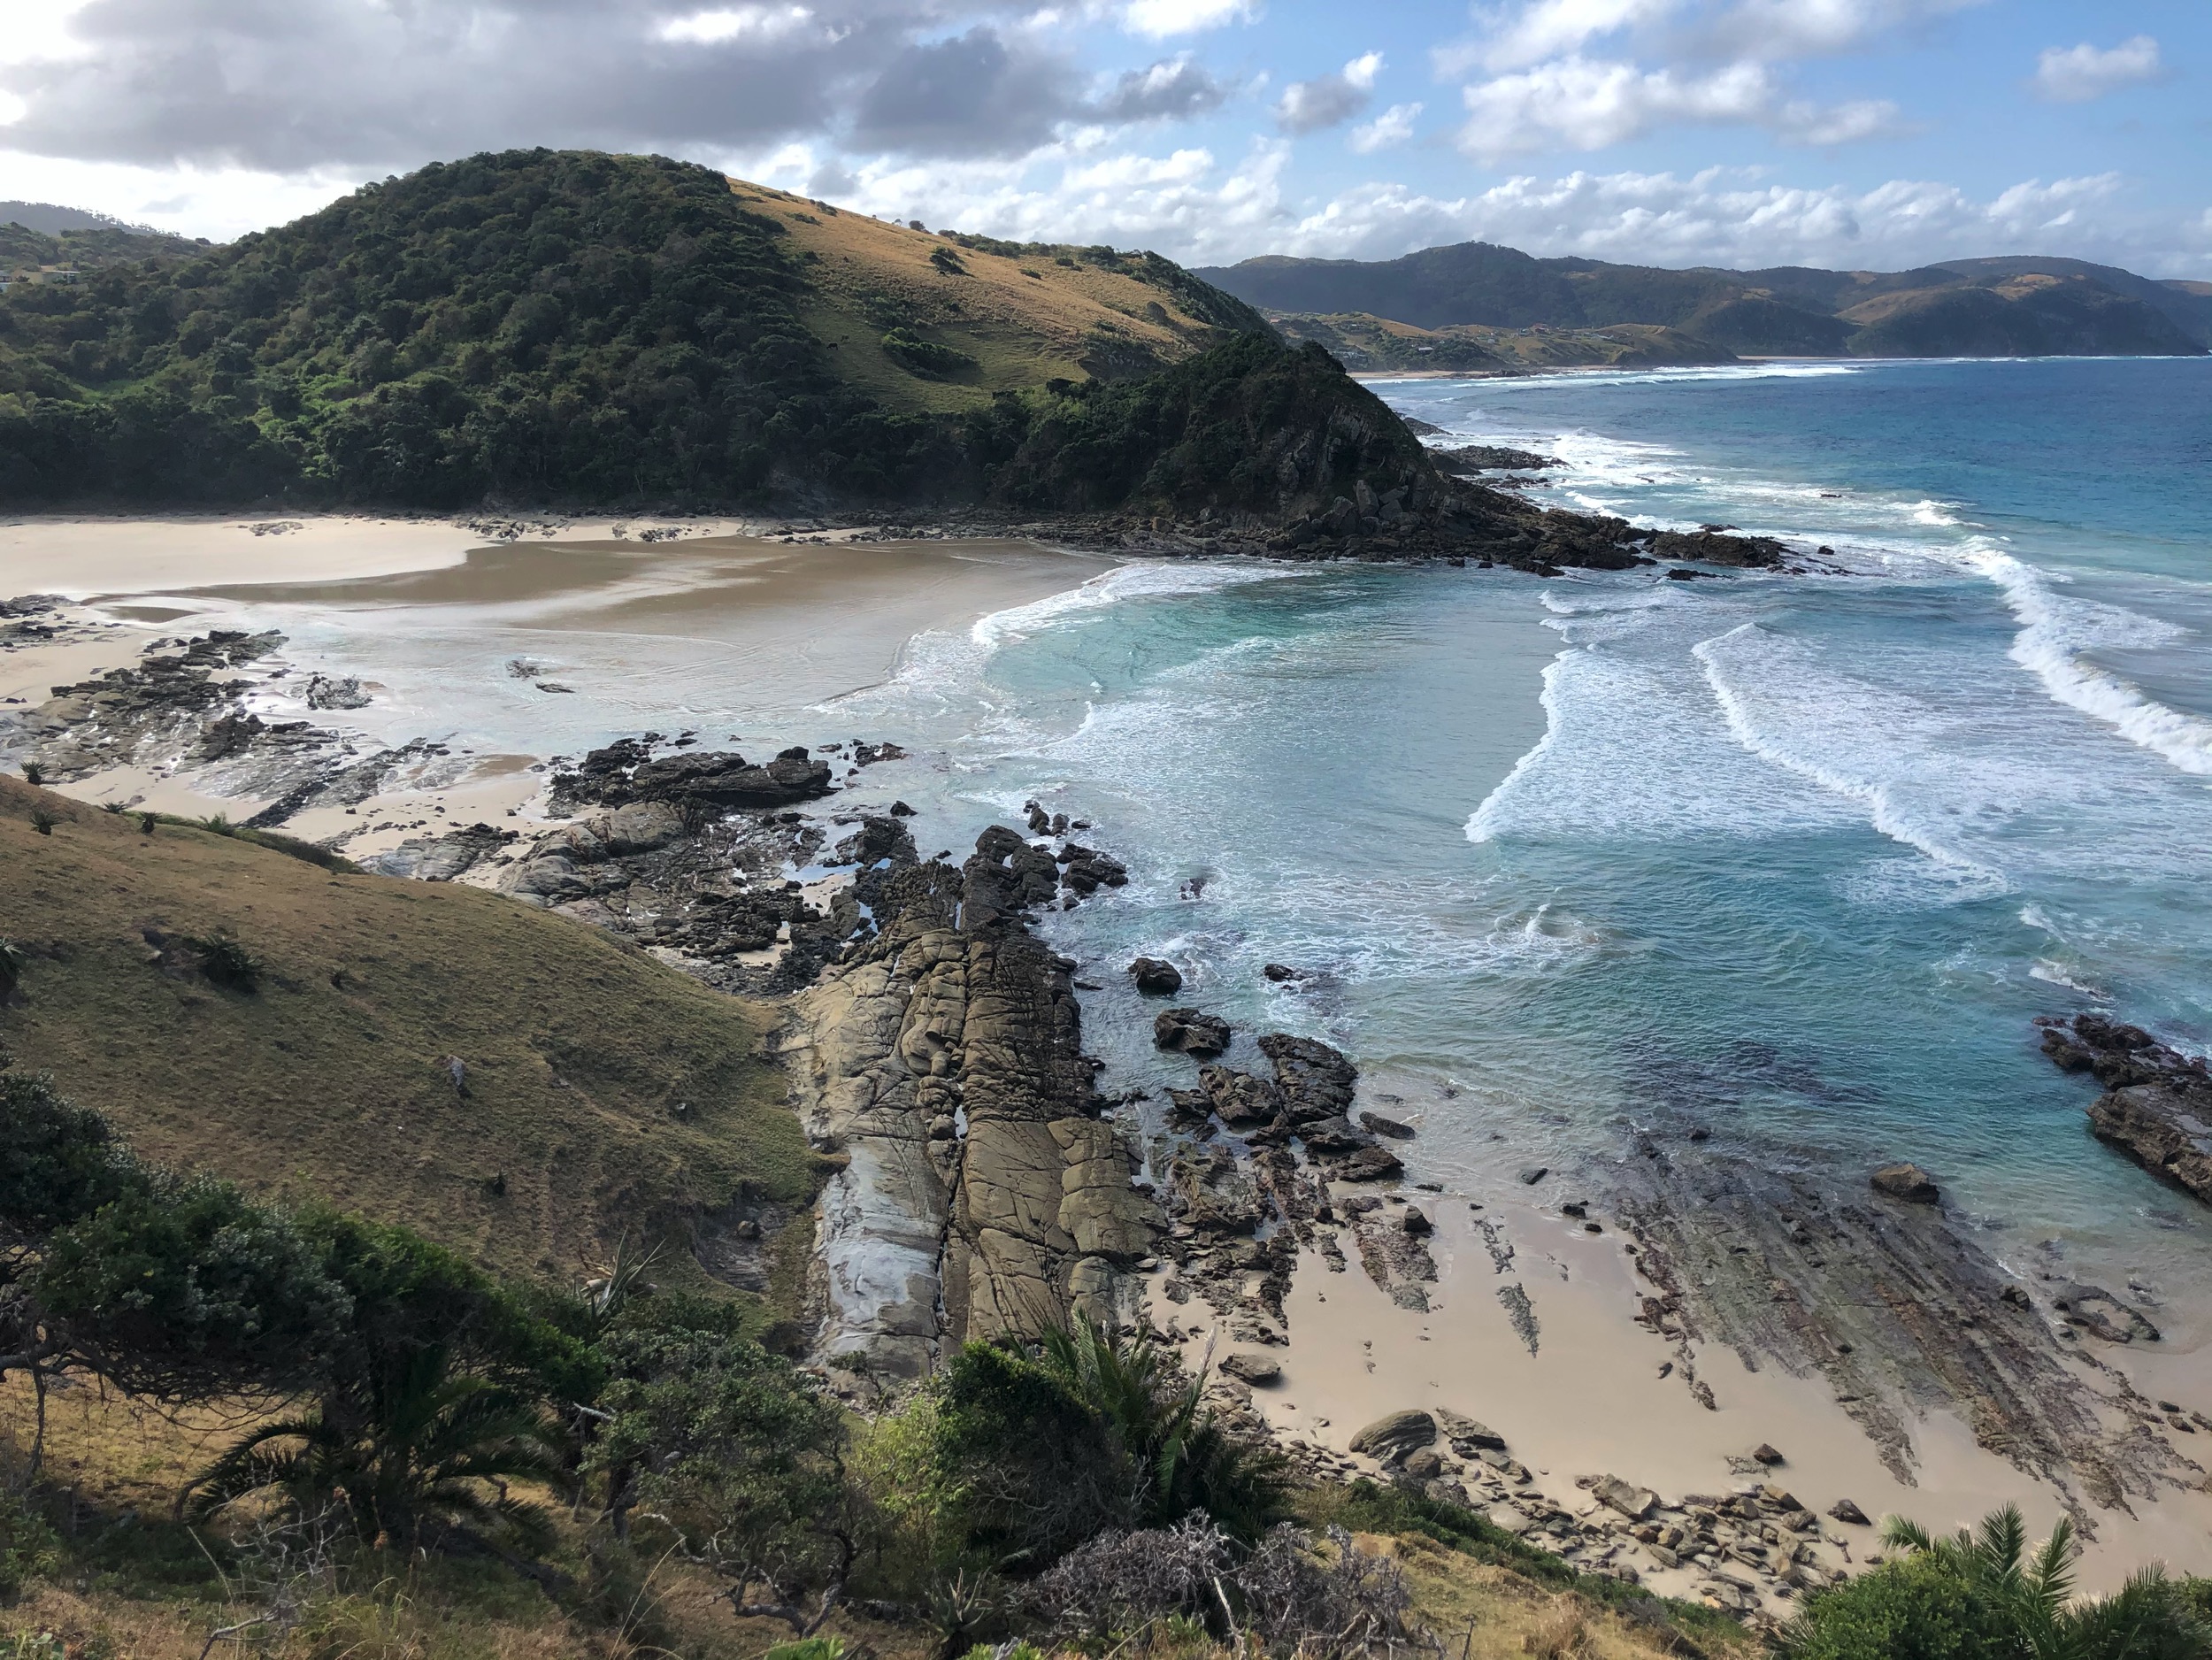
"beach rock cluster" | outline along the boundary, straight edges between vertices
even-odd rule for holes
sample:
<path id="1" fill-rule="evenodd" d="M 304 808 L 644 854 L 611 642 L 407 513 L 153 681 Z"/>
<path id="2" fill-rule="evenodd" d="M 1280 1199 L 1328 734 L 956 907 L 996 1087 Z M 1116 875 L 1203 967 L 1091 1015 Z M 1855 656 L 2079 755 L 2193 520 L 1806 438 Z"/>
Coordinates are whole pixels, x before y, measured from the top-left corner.
<path id="1" fill-rule="evenodd" d="M 2147 1031 L 2093 1013 L 2083 1013 L 2068 1019 L 2051 1018 L 2041 1020 L 2043 1051 L 2063 1071 L 2091 1073 L 2107 1089 L 2088 1108 L 2091 1130 L 2099 1139 L 2120 1149 L 2147 1170 L 2206 1203 L 2212 1203 L 2212 1077 L 2202 1057 L 2189 1057 L 2158 1041 Z"/>
<path id="2" fill-rule="evenodd" d="M 874 933 L 852 943 L 796 1003 L 782 1046 L 799 1085 L 803 1121 L 818 1150 L 845 1161 L 823 1195 L 818 1240 L 821 1347 L 841 1377 L 919 1377 L 949 1343 L 1005 1333 L 1036 1336 L 1079 1310 L 1110 1326 L 1125 1325 L 1137 1311 L 1134 1269 L 1150 1261 L 1158 1227 L 1155 1203 L 1135 1186 L 1136 1157 L 1094 1090 L 1094 1064 L 1083 1055 L 1071 964 L 1032 934 L 1025 913 L 1064 898 L 1056 852 L 993 826 L 959 868 L 940 859 L 864 870 L 854 888 L 877 920 Z"/>
<path id="3" fill-rule="evenodd" d="M 1174 1264 L 1160 1292 L 1171 1305 L 1203 1302 L 1235 1341 L 1277 1347 L 1286 1342 L 1283 1303 L 1302 1250 L 1313 1249 L 1333 1272 L 1347 1268 L 1346 1233 L 1365 1272 L 1401 1306 L 1425 1310 L 1438 1269 L 1425 1242 L 1432 1230 L 1428 1215 L 1400 1195 L 1357 1191 L 1338 1197 L 1334 1184 L 1362 1186 L 1395 1178 L 1403 1166 L 1375 1134 L 1349 1119 L 1358 1074 L 1349 1059 L 1325 1042 L 1281 1034 L 1263 1034 L 1256 1044 L 1271 1072 L 1263 1075 L 1218 1063 L 1234 1039 L 1228 1023 L 1202 1011 L 1171 1008 L 1156 1017 L 1156 1042 L 1164 1050 L 1187 1054 L 1200 1063 L 1194 1087 L 1170 1089 L 1166 1143 L 1155 1160 L 1164 1171 L 1162 1197 L 1170 1226 L 1159 1251 Z M 1168 1336 L 1182 1335 L 1171 1319 Z"/>
<path id="4" fill-rule="evenodd" d="M 115 766 L 182 759 L 215 760 L 236 753 L 269 730 L 257 718 L 239 713 L 234 705 L 251 687 L 240 672 L 273 656 L 284 642 L 276 632 L 215 631 L 188 641 L 157 642 L 147 648 L 135 666 L 115 669 L 90 680 L 53 688 L 51 698 L 18 719 L 19 739 L 50 780 L 69 782 Z"/>
<path id="5" fill-rule="evenodd" d="M 1585 1475 L 1575 1482 L 1584 1499 L 1563 1504 L 1547 1495 L 1528 1466 L 1514 1457 L 1504 1437 L 1473 1418 L 1442 1408 L 1395 1411 L 1361 1428 L 1349 1439 L 1348 1456 L 1294 1435 L 1285 1443 L 1295 1464 L 1314 1479 L 1336 1479 L 1373 1474 L 1437 1502 L 1469 1510 L 1582 1570 L 1639 1584 L 1654 1574 L 1690 1576 L 1689 1590 L 1709 1605 L 1754 1618 L 1771 1612 L 1776 1603 L 1841 1580 L 1852 1564 L 1853 1530 L 1870 1525 L 1860 1507 L 1845 1498 L 1832 1507 L 1832 1526 L 1771 1479 L 1748 1482 L 1724 1495 L 1686 1495 L 1678 1502 L 1610 1474 Z"/>
<path id="6" fill-rule="evenodd" d="M 833 788 L 831 765 L 803 746 L 786 749 L 769 761 L 753 764 L 736 752 L 688 750 L 663 757 L 653 753 L 660 734 L 649 734 L 640 739 L 626 739 L 590 752 L 573 768 L 554 774 L 549 800 L 556 814 L 572 812 L 584 804 L 618 808 L 644 802 L 699 811 L 786 807 L 821 797 Z"/>

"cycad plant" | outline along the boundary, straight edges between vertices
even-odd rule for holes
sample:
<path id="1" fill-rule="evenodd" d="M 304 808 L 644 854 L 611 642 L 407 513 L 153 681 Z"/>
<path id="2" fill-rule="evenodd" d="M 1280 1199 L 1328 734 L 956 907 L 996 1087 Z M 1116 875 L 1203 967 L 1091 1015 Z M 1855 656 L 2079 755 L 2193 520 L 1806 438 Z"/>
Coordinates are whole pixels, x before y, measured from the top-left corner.
<path id="1" fill-rule="evenodd" d="M 2024 1518 L 2017 1507 L 2008 1504 L 1987 1515 L 1978 1530 L 1962 1529 L 1951 1539 L 1937 1539 L 1913 1522 L 1892 1517 L 1883 1529 L 1886 1543 L 1931 1559 L 1956 1576 L 1993 1607 L 2025 1660 L 2206 1660 L 2212 1656 L 2212 1632 L 2198 1618 L 2180 1588 L 2155 1564 L 2140 1570 L 2115 1595 L 2103 1598 L 2074 1599 L 2075 1529 L 2062 1518 L 2041 1545 L 2031 1549 Z"/>
<path id="2" fill-rule="evenodd" d="M 1042 1342 L 1042 1361 L 1066 1391 L 1104 1421 L 1120 1442 L 1141 1486 L 1133 1495 L 1140 1526 L 1165 1526 L 1194 1510 L 1204 1510 L 1230 1535 L 1249 1544 L 1282 1515 L 1285 1463 L 1279 1455 L 1231 1436 L 1202 1402 L 1208 1372 L 1203 1368 L 1186 1381 L 1177 1376 L 1160 1350 L 1141 1334 L 1125 1341 L 1078 1312 L 1068 1326 L 1048 1333 Z"/>
<path id="3" fill-rule="evenodd" d="M 469 1525 L 532 1544 L 542 1542 L 544 1512 L 509 1491 L 510 1481 L 557 1482 L 562 1473 L 546 1421 L 537 1408 L 505 1387 L 452 1370 L 447 1350 L 432 1346 L 414 1352 L 387 1378 L 364 1379 L 303 1414 L 258 1427 L 194 1478 L 185 1491 L 187 1513 L 204 1517 L 250 1495 L 277 1492 L 310 1515 L 334 1504 L 348 1510 L 363 1541 L 412 1546 L 429 1526 Z"/>
<path id="4" fill-rule="evenodd" d="M 2075 1596 L 2076 1530 L 2062 1518 L 2041 1544 L 2032 1546 L 2021 1511 L 2009 1504 L 1986 1516 L 1978 1527 L 1943 1539 L 1903 1518 L 1890 1518 L 1882 1537 L 1905 1557 L 1816 1599 L 1786 1634 L 1781 1651 L 1792 1660 L 1896 1660 L 1896 1656 L 1985 1656 L 1987 1660 L 2212 1660 L 2212 1630 L 2200 1615 L 2193 1587 L 2173 1581 L 2155 1564 L 2136 1573 L 2119 1592 L 2103 1598 Z"/>

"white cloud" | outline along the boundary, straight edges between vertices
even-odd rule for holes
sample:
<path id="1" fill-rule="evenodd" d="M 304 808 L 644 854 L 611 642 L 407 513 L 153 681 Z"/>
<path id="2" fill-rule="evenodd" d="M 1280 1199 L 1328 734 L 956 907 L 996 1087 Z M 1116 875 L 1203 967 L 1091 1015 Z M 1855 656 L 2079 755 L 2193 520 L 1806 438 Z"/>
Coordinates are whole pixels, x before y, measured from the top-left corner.
<path id="1" fill-rule="evenodd" d="M 1731 54 L 1771 61 L 1848 52 L 1885 34 L 1983 4 L 1987 0 L 1736 0 L 1703 26 L 1701 31 L 1714 46 Z"/>
<path id="2" fill-rule="evenodd" d="M 2041 96 L 2052 101 L 2071 103 L 2090 101 L 2120 88 L 2162 78 L 2160 44 L 2153 36 L 2139 35 L 2109 50 L 2100 50 L 2086 42 L 2067 49 L 2049 48 L 2040 53 L 2033 85 Z"/>
<path id="3" fill-rule="evenodd" d="M 792 4 L 780 6 L 751 5 L 709 10 L 664 20 L 654 33 L 662 41 L 712 45 L 744 39 L 766 40 L 788 34 L 810 22 L 813 14 L 804 6 Z"/>
<path id="4" fill-rule="evenodd" d="M 1729 65 L 1707 76 L 1678 76 L 1670 69 L 1646 72 L 1633 64 L 1569 57 L 1470 87 L 1462 94 L 1470 119 L 1459 135 L 1462 149 L 1484 161 L 1555 148 L 1591 151 L 1635 138 L 1658 126 L 1677 121 L 1752 121 L 1764 114 L 1775 102 L 1775 89 L 1765 70 L 1751 63 Z"/>
<path id="5" fill-rule="evenodd" d="M 1711 169 L 1686 178 L 1671 173 L 1574 173 L 1557 179 L 1517 178 L 1479 194 L 1444 200 L 1386 183 L 1361 187 L 1300 218 L 1271 250 L 1329 257 L 1386 257 L 1414 248 L 1471 239 L 1499 242 L 1544 256 L 1569 255 L 1671 266 L 1708 264 L 1751 268 L 1786 264 L 1896 270 L 1944 258 L 2010 252 L 2070 253 L 2156 270 L 2188 262 L 2174 251 L 2175 232 L 2196 241 L 2191 228 L 2134 220 L 2116 211 L 2123 181 L 2114 174 L 2017 184 L 1989 200 L 1977 200 L 1951 184 L 1896 180 L 1859 193 L 1839 187 L 1809 188 L 1761 181 L 1748 171 Z"/>
<path id="6" fill-rule="evenodd" d="M 1384 60 L 1380 52 L 1369 52 L 1347 63 L 1340 72 L 1289 85 L 1273 109 L 1278 125 L 1286 133 L 1299 136 L 1339 125 L 1360 113 L 1366 108 Z"/>
<path id="7" fill-rule="evenodd" d="M 1425 107 L 1420 102 L 1394 105 L 1372 121 L 1355 127 L 1347 139 L 1350 148 L 1359 154 L 1371 154 L 1402 144 L 1412 136 L 1415 121 Z"/>
<path id="8" fill-rule="evenodd" d="M 1770 70 L 1755 61 L 1737 61 L 1702 73 L 1644 69 L 1632 63 L 1575 57 L 1555 60 L 1463 88 L 1463 98 L 1469 118 L 1457 140 L 1463 151 L 1484 162 L 1552 150 L 1593 151 L 1638 138 L 1661 127 L 1678 124 L 1740 124 L 1764 127 L 1786 142 L 1828 146 L 1900 131 L 1900 111 L 1888 101 L 1861 101 L 1829 107 L 1784 98 Z"/>
<path id="9" fill-rule="evenodd" d="M 1578 53 L 1594 39 L 1632 27 L 1655 22 L 1678 10 L 1682 0 L 1534 0 L 1476 47 L 1445 48 L 1439 59 L 1440 73 L 1452 77 L 1478 63 L 1495 73 L 1524 68 L 1548 58 Z"/>
<path id="10" fill-rule="evenodd" d="M 1122 12 L 1123 26 L 1133 33 L 1154 38 L 1206 31 L 1234 22 L 1250 22 L 1258 13 L 1256 0 L 1130 0 Z"/>

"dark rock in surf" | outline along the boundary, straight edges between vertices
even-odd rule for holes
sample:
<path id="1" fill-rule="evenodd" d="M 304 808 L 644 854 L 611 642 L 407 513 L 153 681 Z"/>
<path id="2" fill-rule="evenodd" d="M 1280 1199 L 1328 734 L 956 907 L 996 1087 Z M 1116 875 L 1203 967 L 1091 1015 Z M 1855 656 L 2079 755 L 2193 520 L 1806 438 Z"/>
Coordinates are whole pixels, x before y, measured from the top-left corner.
<path id="1" fill-rule="evenodd" d="M 2100 1140 L 2124 1151 L 2145 1169 L 2206 1202 L 2212 1203 L 2212 1078 L 2202 1057 L 2187 1056 L 2159 1041 L 2142 1028 L 2085 1012 L 2070 1019 L 2046 1023 L 2041 1041 L 2045 1053 L 2065 1071 L 2091 1072 L 2107 1089 L 2088 1109 L 2091 1129 Z"/>
<path id="2" fill-rule="evenodd" d="M 1181 1052 L 1200 1058 L 1210 1058 L 1225 1052 L 1229 1044 L 1233 1031 L 1226 1020 L 1193 1009 L 1176 1008 L 1163 1011 L 1155 1021 L 1155 1045 L 1164 1050 Z"/>
<path id="3" fill-rule="evenodd" d="M 1140 994 L 1149 995 L 1171 995 L 1181 988 L 1183 981 L 1180 972 L 1171 962 L 1140 956 L 1129 964 L 1127 972 Z"/>

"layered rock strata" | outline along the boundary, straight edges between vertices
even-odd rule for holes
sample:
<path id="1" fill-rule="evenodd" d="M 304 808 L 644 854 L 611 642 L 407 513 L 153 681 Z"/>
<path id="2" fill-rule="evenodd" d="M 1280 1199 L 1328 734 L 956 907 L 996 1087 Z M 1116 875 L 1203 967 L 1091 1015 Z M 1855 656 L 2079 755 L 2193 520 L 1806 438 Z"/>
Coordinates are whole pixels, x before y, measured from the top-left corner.
<path id="1" fill-rule="evenodd" d="M 894 1377 L 918 1376 L 949 1347 L 972 1337 L 1041 1333 L 1078 1311 L 1118 1325 L 1135 1311 L 1132 1269 L 1155 1248 L 1155 1207 L 1134 1185 L 1137 1161 L 1093 1090 L 1094 1064 L 1083 1055 L 1071 962 L 1054 953 L 1025 926 L 1025 911 L 1063 897 L 1061 865 L 1052 851 L 994 826 L 960 870 L 939 861 L 864 872 L 855 886 L 878 926 L 796 1000 L 784 1048 L 798 1083 L 803 1122 L 817 1149 L 846 1158 L 823 1196 L 819 1234 L 824 1351 L 841 1364 Z"/>
<path id="2" fill-rule="evenodd" d="M 2189 1057 L 2160 1042 L 2140 1028 L 2086 1012 L 2070 1018 L 2043 1021 L 2042 1048 L 2062 1070 L 2093 1074 L 2107 1089 L 2087 1109 L 2091 1129 L 2098 1139 L 2120 1149 L 2145 1169 L 2208 1203 L 2212 1203 L 2212 1077 L 2202 1057 Z"/>

